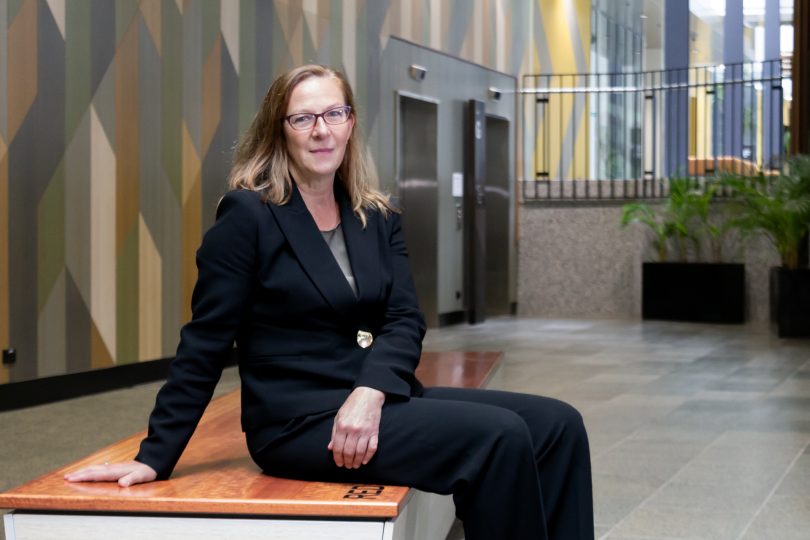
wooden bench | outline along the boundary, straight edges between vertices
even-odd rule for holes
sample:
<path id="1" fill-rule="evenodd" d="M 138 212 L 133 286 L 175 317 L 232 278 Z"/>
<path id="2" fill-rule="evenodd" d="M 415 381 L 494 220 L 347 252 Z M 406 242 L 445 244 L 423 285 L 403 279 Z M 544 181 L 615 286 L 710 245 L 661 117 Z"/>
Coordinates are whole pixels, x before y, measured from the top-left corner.
<path id="1" fill-rule="evenodd" d="M 112 483 L 68 483 L 62 478 L 66 472 L 91 464 L 132 459 L 145 432 L 141 432 L 101 450 L 85 458 L 0 495 L 0 508 L 14 509 L 4 516 L 6 540 L 56 539 L 71 540 L 166 538 L 176 539 L 303 539 L 350 538 L 354 540 L 444 539 L 455 519 L 452 498 L 398 486 L 340 484 L 290 480 L 264 475 L 250 459 L 239 424 L 240 398 L 238 389 L 211 402 L 170 480 L 122 488 Z M 486 387 L 491 383 L 498 370 L 501 353 L 483 352 L 424 352 L 416 375 L 427 386 Z"/>

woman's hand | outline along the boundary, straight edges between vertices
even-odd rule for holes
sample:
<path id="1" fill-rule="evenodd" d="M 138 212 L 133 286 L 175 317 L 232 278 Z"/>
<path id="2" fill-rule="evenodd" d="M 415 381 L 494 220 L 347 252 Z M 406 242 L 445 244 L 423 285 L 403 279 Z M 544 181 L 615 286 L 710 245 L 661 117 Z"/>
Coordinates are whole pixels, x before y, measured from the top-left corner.
<path id="1" fill-rule="evenodd" d="M 341 407 L 336 415 L 332 431 L 332 438 L 327 448 L 332 452 L 335 463 L 338 467 L 357 468 L 368 463 L 377 450 L 380 418 L 382 406 L 385 399 L 385 394 L 378 390 L 367 387 L 357 387 L 349 396 Z"/>
<path id="2" fill-rule="evenodd" d="M 90 466 L 67 474 L 63 477 L 70 482 L 117 482 L 120 487 L 128 487 L 135 484 L 150 482 L 155 480 L 157 476 L 156 471 L 149 466 L 136 461 L 129 461 L 124 462 Z"/>

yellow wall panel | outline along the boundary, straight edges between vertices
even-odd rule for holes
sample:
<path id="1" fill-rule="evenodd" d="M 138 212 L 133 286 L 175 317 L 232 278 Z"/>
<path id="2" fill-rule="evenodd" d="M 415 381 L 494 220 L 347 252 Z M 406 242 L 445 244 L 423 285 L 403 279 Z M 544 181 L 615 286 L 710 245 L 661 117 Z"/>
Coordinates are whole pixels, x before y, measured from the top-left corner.
<path id="1" fill-rule="evenodd" d="M 220 17 L 220 28 L 223 40 L 223 46 L 227 51 L 231 58 L 231 62 L 237 75 L 240 73 L 240 35 L 239 31 L 241 2 L 238 0 L 231 0 L 221 2 Z"/>
<path id="2" fill-rule="evenodd" d="M 201 179 L 201 166 L 200 159 L 197 155 L 185 122 L 182 127 L 183 135 L 183 190 L 184 196 L 182 206 L 181 229 L 181 246 L 181 272 L 182 294 L 181 305 L 184 322 L 190 320 L 191 314 L 191 300 L 193 288 L 197 277 L 195 258 L 196 251 L 202 240 L 202 202 Z"/>
<path id="3" fill-rule="evenodd" d="M 567 178 L 587 178 L 589 169 L 588 148 L 589 143 L 588 126 L 589 105 L 576 94 L 562 92 L 558 94 L 549 94 L 544 116 L 540 119 L 536 130 L 537 134 L 532 150 L 536 155 L 528 155 L 524 158 L 531 163 L 539 161 L 537 168 L 532 164 L 532 175 L 540 171 L 547 172 L 550 179 Z M 589 72 L 590 51 L 591 3 L 587 0 L 537 0 L 538 18 L 542 22 L 541 35 L 545 36 L 547 47 L 545 56 L 551 65 L 541 65 L 539 52 L 534 47 L 530 49 L 535 55 L 531 62 L 534 73 L 569 75 Z M 584 82 L 575 77 L 552 77 L 532 83 L 557 89 L 573 88 Z"/>
<path id="4" fill-rule="evenodd" d="M 185 206 L 196 184 L 199 180 L 201 172 L 201 160 L 194 146 L 194 144 L 185 122 L 182 122 L 182 205 Z"/>
<path id="5" fill-rule="evenodd" d="M 37 70 L 38 62 L 37 39 L 37 0 L 24 0 L 17 15 L 11 23 L 8 32 L 8 58 L 7 65 L 9 86 L 7 96 L 8 118 L 7 139 L 11 142 L 22 124 L 37 94 Z"/>
<path id="6" fill-rule="evenodd" d="M 221 96 L 221 62 L 222 40 L 218 36 L 204 62 L 202 76 L 202 145 L 201 154 L 206 154 L 220 122 Z"/>
<path id="7" fill-rule="evenodd" d="M 147 29 L 157 52 L 159 56 L 162 50 L 161 27 L 161 0 L 141 0 L 140 9 Z"/>
<path id="8" fill-rule="evenodd" d="M 342 14 L 343 28 L 342 39 L 343 67 L 346 76 L 350 84 L 355 88 L 357 83 L 357 68 L 356 45 L 356 7 L 355 0 L 345 0 L 342 4 Z"/>
<path id="9" fill-rule="evenodd" d="M 66 20 L 66 6 L 65 4 L 66 0 L 47 0 L 47 5 L 50 11 L 63 39 L 67 36 L 65 34 Z"/>
<path id="10" fill-rule="evenodd" d="M 37 372 L 40 377 L 45 377 L 59 375 L 64 373 L 67 365 L 66 354 L 67 321 L 65 317 L 66 302 L 65 273 L 64 268 L 60 273 L 38 313 L 37 330 Z"/>
<path id="11" fill-rule="evenodd" d="M 91 358 L 91 369 L 98 369 L 114 366 L 114 361 L 110 352 L 96 326 L 91 320 L 90 352 Z"/>
<path id="12" fill-rule="evenodd" d="M 98 327 L 99 338 L 105 342 L 107 351 L 115 351 L 117 339 L 117 286 L 116 273 L 117 263 L 116 236 L 116 184 L 115 180 L 116 164 L 116 156 L 94 109 L 91 106 L 91 130 L 90 211 L 90 271 L 92 278 L 90 282 L 90 316 Z"/>
<path id="13" fill-rule="evenodd" d="M 138 360 L 150 360 L 160 358 L 164 355 L 161 348 L 162 338 L 162 277 L 161 273 L 162 263 L 161 257 L 153 238 L 142 216 L 139 216 L 139 273 L 139 308 L 138 312 L 139 320 L 139 337 Z"/>
<path id="14" fill-rule="evenodd" d="M 575 70 L 579 73 L 590 72 L 591 22 L 591 0 L 576 0 L 574 6 L 579 34 L 576 38 L 580 40 L 581 46 L 584 53 L 585 65 Z"/>
<path id="15" fill-rule="evenodd" d="M 572 73 L 576 71 L 576 60 L 574 55 L 566 5 L 569 0 L 541 0 L 540 6 L 544 28 L 548 46 L 548 51 L 552 66 L 541 66 L 542 73 Z"/>
<path id="16" fill-rule="evenodd" d="M 293 65 L 299 65 L 305 63 L 303 56 L 303 10 L 300 4 L 297 2 L 293 5 L 287 2 L 276 2 L 275 7 L 279 20 L 279 25 L 284 35 L 284 40 L 287 45 L 289 54 L 292 60 Z M 294 66 L 284 66 L 283 69 L 290 68 Z"/>
<path id="17" fill-rule="evenodd" d="M 139 130 L 140 122 L 139 115 L 138 72 L 139 24 L 132 23 L 129 27 L 116 52 L 116 70 L 115 74 L 116 110 L 115 146 L 116 164 L 116 247 L 118 254 L 123 250 L 127 237 L 137 225 L 139 209 Z"/>
<path id="18" fill-rule="evenodd" d="M 0 136 L 0 348 L 6 349 L 9 344 L 9 304 L 8 241 L 8 167 L 5 141 Z M 0 363 L 0 384 L 8 382 L 8 368 Z"/>

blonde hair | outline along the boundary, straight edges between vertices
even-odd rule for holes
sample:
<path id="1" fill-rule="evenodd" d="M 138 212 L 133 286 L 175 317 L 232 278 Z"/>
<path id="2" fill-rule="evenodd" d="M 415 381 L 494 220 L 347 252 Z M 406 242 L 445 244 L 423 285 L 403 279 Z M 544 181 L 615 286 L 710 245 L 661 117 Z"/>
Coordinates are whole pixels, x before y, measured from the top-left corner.
<path id="1" fill-rule="evenodd" d="M 292 180 L 289 169 L 290 164 L 283 124 L 291 94 L 298 84 L 312 77 L 335 78 L 343 93 L 345 104 L 351 106 L 354 119 L 356 108 L 351 87 L 343 74 L 329 67 L 317 65 L 305 65 L 288 71 L 277 78 L 270 87 L 252 123 L 235 149 L 234 160 L 228 179 L 229 189 L 247 189 L 261 193 L 263 201 L 279 205 L 288 203 L 292 194 Z M 337 175 L 348 194 L 352 209 L 365 228 L 366 224 L 365 209 L 376 209 L 384 215 L 397 211 L 390 203 L 388 197 L 373 187 L 377 180 L 371 175 L 364 156 L 359 130 L 356 124 L 347 143 L 345 154 Z"/>

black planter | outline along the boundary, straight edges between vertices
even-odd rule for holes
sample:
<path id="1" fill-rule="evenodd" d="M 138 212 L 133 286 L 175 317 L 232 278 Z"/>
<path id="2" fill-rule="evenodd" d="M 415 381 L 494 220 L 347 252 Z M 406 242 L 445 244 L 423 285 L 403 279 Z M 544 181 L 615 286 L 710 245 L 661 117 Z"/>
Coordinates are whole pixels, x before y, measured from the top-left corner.
<path id="1" fill-rule="evenodd" d="M 697 322 L 741 324 L 745 319 L 745 264 L 729 263 L 644 263 L 642 279 L 642 318 L 653 319 Z"/>
<path id="2" fill-rule="evenodd" d="M 779 337 L 810 337 L 810 269 L 802 269 L 790 270 L 780 267 L 773 267 L 770 271 L 770 320 L 775 327 Z"/>

